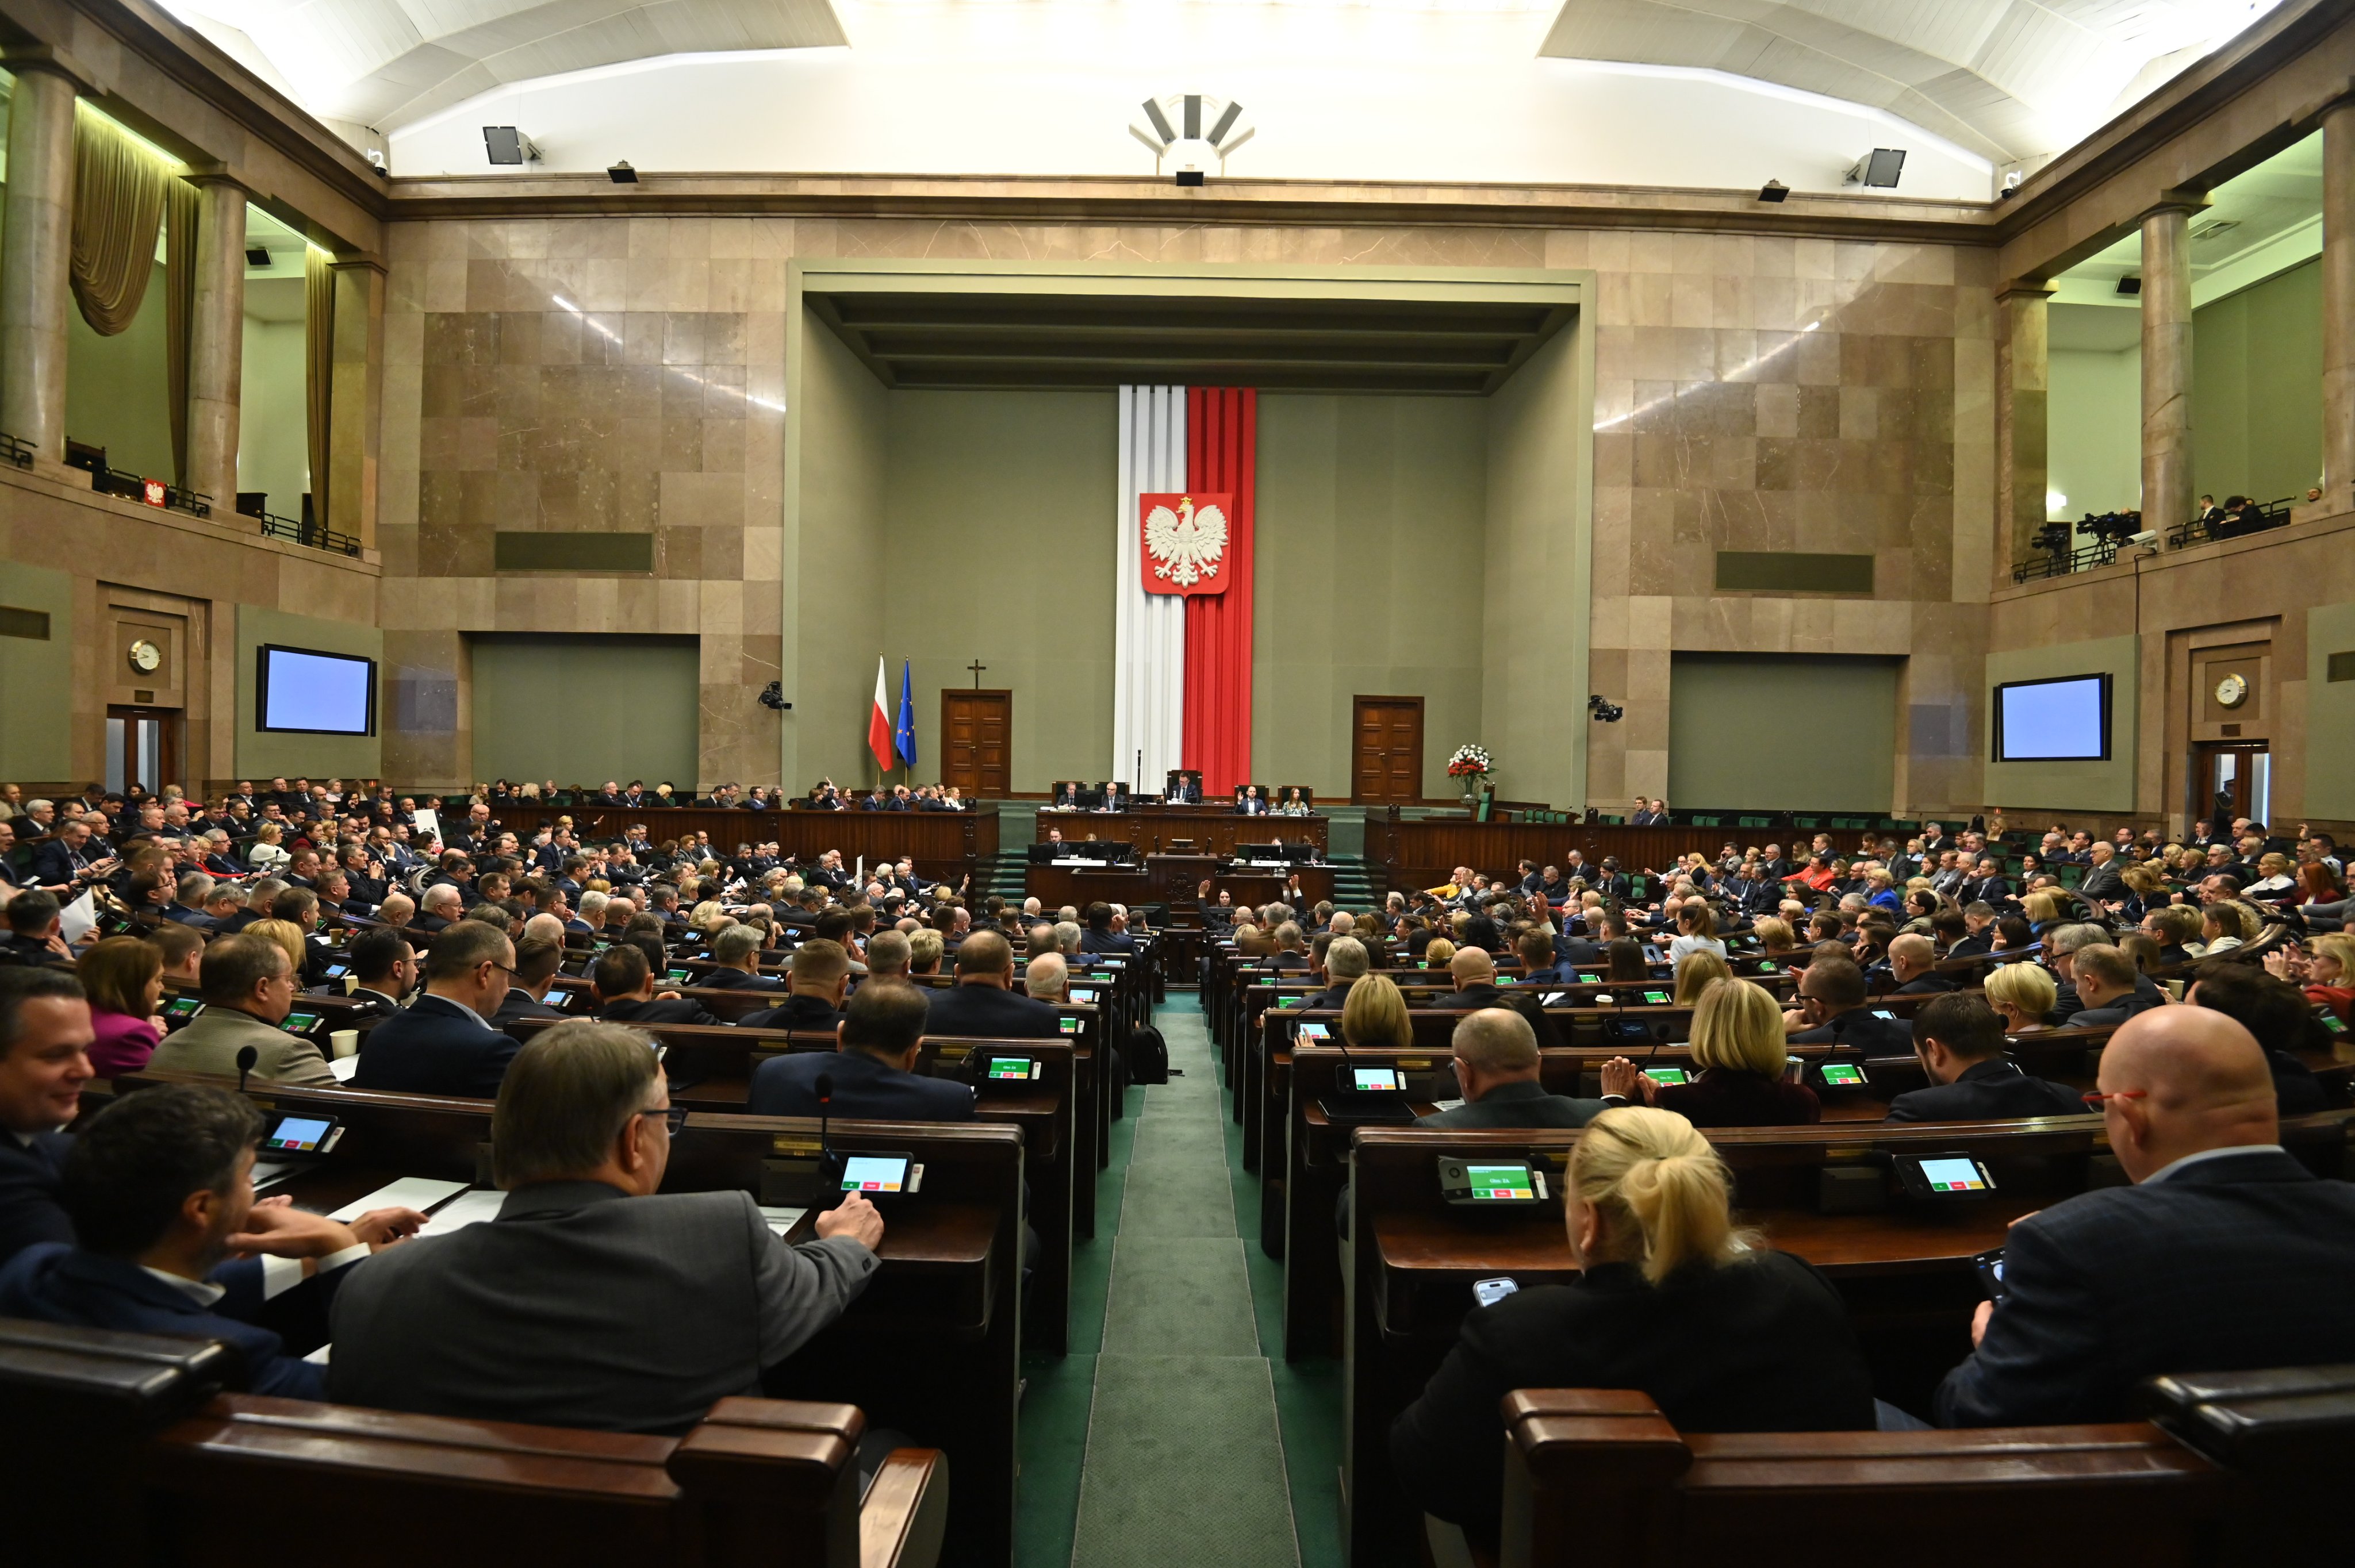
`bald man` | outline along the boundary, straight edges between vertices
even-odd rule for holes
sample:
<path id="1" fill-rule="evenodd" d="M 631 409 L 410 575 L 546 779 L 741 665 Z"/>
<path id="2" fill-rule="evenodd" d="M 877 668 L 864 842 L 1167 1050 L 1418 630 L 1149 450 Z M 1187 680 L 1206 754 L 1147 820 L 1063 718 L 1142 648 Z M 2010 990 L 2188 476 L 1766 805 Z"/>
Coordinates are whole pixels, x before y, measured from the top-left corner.
<path id="1" fill-rule="evenodd" d="M 1445 1128 L 1580 1128 L 1606 1108 L 1604 1100 L 1550 1094 L 1541 1084 L 1541 1054 L 1531 1025 L 1521 1013 L 1499 1006 L 1473 1012 L 1457 1023 L 1452 1036 L 1453 1065 L 1464 1105 L 1418 1119 L 1416 1126 Z"/>
<path id="2" fill-rule="evenodd" d="M 1940 1425 L 1977 1426 L 2126 1421 L 2138 1415 L 2132 1392 L 2147 1376 L 2343 1362 L 2355 1332 L 2355 1184 L 2317 1179 L 2280 1147 L 2274 1086 L 2259 1044 L 2239 1022 L 2203 1007 L 2159 1007 L 2124 1022 L 2101 1056 L 2098 1083 L 2110 1146 L 2135 1185 L 2086 1192 L 2027 1217 L 2010 1229 L 2005 1250 L 2006 1298 L 1978 1308 L 1973 1355 L 1946 1376 L 1934 1403 Z"/>
<path id="3" fill-rule="evenodd" d="M 1451 960 L 1450 970 L 1455 988 L 1452 992 L 1437 993 L 1418 1005 L 1443 1011 L 1475 1011 L 1482 1009 L 1506 1009 L 1519 1014 L 1531 1027 L 1538 1046 L 1558 1050 L 1565 1044 L 1555 1023 L 1543 1012 L 1537 998 L 1526 991 L 1508 992 L 1499 988 L 1492 957 L 1479 948 L 1468 947 L 1459 949 Z"/>
<path id="4" fill-rule="evenodd" d="M 1957 981 L 1935 971 L 1936 953 L 1932 938 L 1916 933 L 1908 933 L 1896 936 L 1889 944 L 1888 954 L 1891 976 L 1896 981 L 1895 995 L 1937 994 L 1957 990 Z"/>

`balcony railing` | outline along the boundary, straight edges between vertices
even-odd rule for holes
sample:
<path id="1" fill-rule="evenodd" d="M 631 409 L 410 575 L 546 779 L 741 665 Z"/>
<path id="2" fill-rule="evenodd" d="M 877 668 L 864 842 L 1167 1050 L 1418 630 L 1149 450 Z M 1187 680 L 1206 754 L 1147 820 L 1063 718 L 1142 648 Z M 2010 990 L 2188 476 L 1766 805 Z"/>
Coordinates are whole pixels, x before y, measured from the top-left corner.
<path id="1" fill-rule="evenodd" d="M 258 514 L 261 535 L 268 537 L 286 539 L 306 546 L 332 551 L 356 557 L 361 553 L 361 543 L 357 537 L 335 531 L 316 523 L 283 517 L 265 511 Z"/>
<path id="2" fill-rule="evenodd" d="M 2121 546 L 2139 533 L 2139 519 L 2125 513 L 2087 517 L 2073 526 L 2052 521 L 2041 532 L 2035 557 L 2014 565 L 2015 582 L 2054 577 L 2115 564 Z M 2237 512 L 2212 523 L 2198 518 L 2169 530 L 2164 537 L 2167 547 L 2175 548 L 2238 537 L 2288 524 L 2295 498 L 2286 497 L 2269 503 L 2250 503 Z M 2092 535 L 2083 544 L 2075 542 L 2081 535 Z"/>
<path id="3" fill-rule="evenodd" d="M 213 500 L 212 496 L 109 466 L 104 450 L 69 440 L 67 444 L 67 464 L 91 473 L 91 488 L 96 492 L 200 517 L 211 516 Z M 24 465 L 29 466 L 29 452 Z"/>
<path id="4" fill-rule="evenodd" d="M 2288 524 L 2296 497 L 2284 497 L 2265 503 L 2252 503 L 2241 511 L 2211 523 L 2198 518 L 2169 531 L 2167 543 L 2171 547 L 2230 539 Z"/>

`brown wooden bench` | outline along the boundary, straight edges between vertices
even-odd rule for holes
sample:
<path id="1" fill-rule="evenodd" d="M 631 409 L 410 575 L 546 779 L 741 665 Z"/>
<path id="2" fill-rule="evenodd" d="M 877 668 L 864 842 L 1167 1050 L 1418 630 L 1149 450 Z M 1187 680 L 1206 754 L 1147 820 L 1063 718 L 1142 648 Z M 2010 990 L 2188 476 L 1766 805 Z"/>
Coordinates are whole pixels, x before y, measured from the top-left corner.
<path id="1" fill-rule="evenodd" d="M 234 1355 L 216 1341 L 0 1320 L 0 1448 L 14 1483 L 48 1482 L 103 1507 L 24 1510 L 10 1529 L 16 1561 L 245 1564 L 298 1540 L 327 1543 L 335 1562 L 368 1568 L 432 1563 L 485 1568 L 517 1561 L 657 1561 L 687 1568 L 930 1568 L 942 1554 L 949 1492 L 946 1459 L 935 1449 L 895 1448 L 862 1494 L 854 1460 L 866 1420 L 853 1406 L 745 1398 L 722 1399 L 691 1432 L 674 1438 L 434 1417 L 217 1391 L 239 1372 Z"/>

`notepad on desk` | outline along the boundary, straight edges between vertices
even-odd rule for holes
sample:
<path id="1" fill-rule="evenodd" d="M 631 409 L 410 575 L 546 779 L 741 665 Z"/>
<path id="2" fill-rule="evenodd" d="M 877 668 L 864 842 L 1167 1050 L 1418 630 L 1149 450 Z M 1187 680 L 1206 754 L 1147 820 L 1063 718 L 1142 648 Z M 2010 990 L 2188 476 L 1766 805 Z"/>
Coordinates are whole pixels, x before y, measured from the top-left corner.
<path id="1" fill-rule="evenodd" d="M 356 1054 L 337 1057 L 329 1061 L 330 1072 L 337 1083 L 348 1083 L 358 1069 L 360 1058 Z"/>
<path id="2" fill-rule="evenodd" d="M 431 1213 L 423 1235 L 444 1235 L 470 1224 L 496 1218 L 506 1194 L 496 1189 L 475 1189 L 463 1192 Z"/>
<path id="3" fill-rule="evenodd" d="M 333 1212 L 328 1217 L 340 1222 L 348 1222 L 369 1211 L 396 1206 L 425 1211 L 467 1188 L 467 1182 L 423 1178 L 401 1178 Z"/>

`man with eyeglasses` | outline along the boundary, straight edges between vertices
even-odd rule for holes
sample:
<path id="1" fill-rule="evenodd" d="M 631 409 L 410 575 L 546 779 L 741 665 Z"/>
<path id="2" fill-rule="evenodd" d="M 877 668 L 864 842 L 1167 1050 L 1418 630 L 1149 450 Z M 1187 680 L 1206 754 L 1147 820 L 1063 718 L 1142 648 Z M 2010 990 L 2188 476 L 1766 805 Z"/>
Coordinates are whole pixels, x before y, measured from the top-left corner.
<path id="1" fill-rule="evenodd" d="M 301 983 L 284 950 L 266 937 L 240 935 L 215 938 L 204 949 L 199 967 L 199 993 L 205 1010 L 195 1021 L 166 1036 L 149 1062 L 155 1069 L 237 1077 L 240 1052 L 250 1045 L 255 1053 L 250 1080 L 329 1086 L 336 1081 L 316 1043 L 279 1028 L 291 1011 Z"/>
<path id="2" fill-rule="evenodd" d="M 2259 1043 L 2239 1022 L 2205 1007 L 2169 1005 L 2136 1015 L 2119 1027 L 2100 1057 L 2097 1091 L 2083 1098 L 2104 1114 L 2109 1146 L 2133 1183 L 2076 1195 L 2015 1223 L 2004 1245 L 2004 1298 L 1979 1306 L 1972 1329 L 1976 1351 L 1945 1379 L 1934 1402 L 1940 1425 L 1983 1426 L 2116 1422 L 2139 1416 L 2134 1389 L 2148 1376 L 2340 1363 L 2355 1333 L 2355 1184 L 2318 1179 L 2281 1147 L 2274 1086 Z"/>
<path id="3" fill-rule="evenodd" d="M 517 1041 L 485 1022 L 496 1013 L 510 987 L 516 961 L 513 945 L 500 926 L 469 919 L 456 922 L 434 936 L 425 959 L 426 991 L 411 1004 L 363 1036 L 358 1065 L 351 1081 L 354 1087 L 408 1093 L 489 1098 L 496 1096 L 518 1047 Z"/>
<path id="4" fill-rule="evenodd" d="M 745 1191 L 659 1193 L 675 1131 L 666 1080 L 645 1036 L 622 1026 L 581 1021 L 552 1026 L 518 1053 L 501 1087 L 491 1129 L 496 1181 L 507 1195 L 496 1220 L 377 1257 L 343 1285 L 335 1305 L 328 1396 L 339 1402 L 422 1414 L 647 1433 L 681 1433 L 723 1397 L 762 1393 L 764 1373 L 837 1318 L 873 1276 L 884 1224 L 873 1205 L 855 1192 L 815 1220 L 815 1240 L 787 1246 Z"/>

